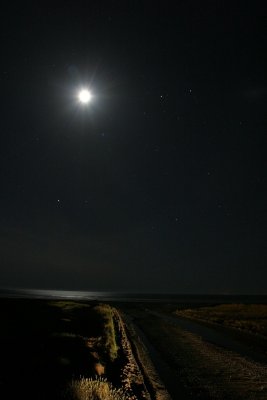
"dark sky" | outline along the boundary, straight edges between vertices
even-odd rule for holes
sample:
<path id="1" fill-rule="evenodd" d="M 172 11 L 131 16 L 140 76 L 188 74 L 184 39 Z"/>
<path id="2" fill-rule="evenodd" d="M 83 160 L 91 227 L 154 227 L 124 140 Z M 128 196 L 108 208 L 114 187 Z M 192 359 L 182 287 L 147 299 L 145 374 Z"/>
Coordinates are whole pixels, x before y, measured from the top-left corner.
<path id="1" fill-rule="evenodd" d="M 254 1 L 201 1 L 151 2 L 137 1 L 66 1 L 63 6 L 34 1 L 1 6 L 1 61 L 0 72 L 1 92 L 0 149 L 0 286 L 12 287 L 193 293 L 267 293 L 267 275 L 265 238 L 266 218 L 266 170 L 267 12 Z M 94 96 L 88 106 L 81 105 L 76 97 L 80 87 L 89 87 Z"/>

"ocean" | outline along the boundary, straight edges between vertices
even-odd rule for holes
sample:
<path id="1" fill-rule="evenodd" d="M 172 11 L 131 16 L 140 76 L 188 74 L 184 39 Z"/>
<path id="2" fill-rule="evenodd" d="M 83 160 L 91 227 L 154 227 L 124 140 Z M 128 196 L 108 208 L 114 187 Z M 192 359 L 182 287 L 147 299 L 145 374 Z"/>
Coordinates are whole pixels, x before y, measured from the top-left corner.
<path id="1" fill-rule="evenodd" d="M 267 295 L 259 294 L 260 295 L 244 294 L 189 294 L 167 293 L 140 293 L 126 292 L 88 291 L 56 290 L 46 289 L 28 289 L 6 288 L 0 288 L 0 298 L 43 299 L 65 299 L 89 301 L 129 302 L 149 302 L 195 304 L 209 304 L 228 303 L 267 304 Z"/>

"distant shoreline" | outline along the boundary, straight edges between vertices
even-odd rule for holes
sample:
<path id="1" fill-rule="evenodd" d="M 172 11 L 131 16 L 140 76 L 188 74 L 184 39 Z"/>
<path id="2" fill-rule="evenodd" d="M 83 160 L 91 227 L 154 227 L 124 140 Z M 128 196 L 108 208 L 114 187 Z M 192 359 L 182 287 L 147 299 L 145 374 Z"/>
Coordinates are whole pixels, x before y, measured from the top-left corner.
<path id="1" fill-rule="evenodd" d="M 267 304 L 267 295 L 239 294 L 184 294 L 162 293 L 137 293 L 115 292 L 93 291 L 81 291 L 38 289 L 26 289 L 0 288 L 0 298 L 33 299 L 65 299 L 87 301 L 99 301 L 122 302 L 149 302 L 184 303 L 201 303 L 205 304 L 230 303 L 246 303 Z"/>

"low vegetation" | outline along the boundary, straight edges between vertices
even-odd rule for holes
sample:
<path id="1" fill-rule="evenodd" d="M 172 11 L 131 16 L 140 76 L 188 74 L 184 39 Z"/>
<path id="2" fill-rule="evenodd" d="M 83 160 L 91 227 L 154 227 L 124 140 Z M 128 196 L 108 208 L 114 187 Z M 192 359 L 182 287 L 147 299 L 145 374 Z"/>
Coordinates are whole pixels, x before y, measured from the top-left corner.
<path id="1" fill-rule="evenodd" d="M 69 384 L 64 394 L 64 398 L 67 400 L 129 400 L 127 393 L 121 388 L 116 388 L 109 382 L 105 379 L 97 378 L 99 379 L 86 378 L 82 378 L 77 380 L 72 380 Z"/>
<path id="2" fill-rule="evenodd" d="M 136 400 L 140 398 L 150 400 L 150 396 L 146 390 L 141 372 L 133 354 L 131 345 L 127 335 L 125 325 L 117 310 L 108 304 L 101 303 L 66 300 L 15 300 L 7 299 L 0 302 L 2 314 L 1 341 L 4 345 L 0 363 L 0 398 L 14 398 L 25 397 L 29 400 L 39 398 L 53 400 L 65 399 L 70 400 Z M 17 385 L 13 385 L 14 376 L 16 376 Z M 42 392 L 38 398 L 41 387 Z"/>
<path id="3" fill-rule="evenodd" d="M 107 304 L 101 304 L 94 308 L 101 316 L 103 320 L 103 334 L 102 338 L 101 343 L 106 354 L 107 354 L 111 361 L 113 361 L 117 358 L 118 352 L 118 346 L 116 340 L 116 336 L 113 317 L 113 310 L 111 306 Z"/>
<path id="4" fill-rule="evenodd" d="M 206 322 L 218 324 L 263 336 L 267 338 L 267 304 L 221 304 L 221 305 L 206 307 L 187 309 L 181 310 L 179 309 L 174 312 L 177 316 L 200 320 Z"/>

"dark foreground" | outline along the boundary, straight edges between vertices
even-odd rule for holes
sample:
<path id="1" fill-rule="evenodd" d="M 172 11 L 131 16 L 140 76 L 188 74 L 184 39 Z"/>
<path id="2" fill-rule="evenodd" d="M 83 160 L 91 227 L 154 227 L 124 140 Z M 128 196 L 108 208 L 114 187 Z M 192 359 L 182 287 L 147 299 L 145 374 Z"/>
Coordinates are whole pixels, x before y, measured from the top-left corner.
<path id="1" fill-rule="evenodd" d="M 176 399 L 184 400 L 195 399 L 254 399 L 267 400 L 267 339 L 265 329 L 267 325 L 267 315 L 264 305 L 255 305 L 253 309 L 247 304 L 238 314 L 229 301 L 229 308 L 219 308 L 219 319 L 216 304 L 201 304 L 196 301 L 188 303 L 136 301 L 132 302 L 111 301 L 105 309 L 105 302 L 78 300 L 2 298 L 0 300 L 1 318 L 0 398 L 55 399 L 141 399 L 155 400 Z M 78 382 L 82 377 L 95 379 L 97 377 L 112 382 L 114 388 L 124 388 L 123 394 L 110 397 L 103 393 L 103 397 L 87 397 L 82 393 L 70 393 L 67 389 L 71 382 Z M 112 320 L 108 319 L 108 313 L 112 309 Z"/>

